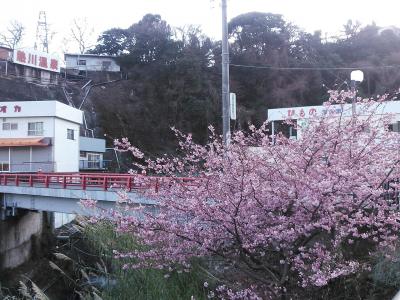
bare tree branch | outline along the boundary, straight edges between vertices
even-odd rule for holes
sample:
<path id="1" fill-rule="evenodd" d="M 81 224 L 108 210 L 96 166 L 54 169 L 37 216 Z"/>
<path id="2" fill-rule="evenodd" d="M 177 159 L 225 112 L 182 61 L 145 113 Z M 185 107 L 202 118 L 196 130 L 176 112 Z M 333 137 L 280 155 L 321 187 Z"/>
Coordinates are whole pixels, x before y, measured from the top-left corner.
<path id="1" fill-rule="evenodd" d="M 86 18 L 76 18 L 73 20 L 73 24 L 71 28 L 71 36 L 72 40 L 78 44 L 79 52 L 83 55 L 89 48 L 93 46 L 93 45 L 89 44 L 94 32 L 94 28 L 89 26 L 89 25 Z"/>
<path id="2" fill-rule="evenodd" d="M 24 35 L 25 31 L 25 27 L 19 22 L 15 20 L 11 21 L 6 31 L 1 33 L 0 34 L 0 44 L 8 47 L 12 49 L 15 49 L 16 47 L 21 41 Z"/>

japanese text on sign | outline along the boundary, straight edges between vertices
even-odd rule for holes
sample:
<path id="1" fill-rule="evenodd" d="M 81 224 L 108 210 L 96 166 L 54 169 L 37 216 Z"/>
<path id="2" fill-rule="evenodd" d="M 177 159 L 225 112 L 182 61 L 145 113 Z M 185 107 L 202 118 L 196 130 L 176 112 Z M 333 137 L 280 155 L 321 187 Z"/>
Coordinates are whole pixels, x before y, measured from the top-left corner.
<path id="1" fill-rule="evenodd" d="M 309 118 L 317 115 L 317 109 L 313 107 L 309 108 L 291 108 L 287 110 L 287 117 L 292 118 L 296 117 L 303 118 Z M 331 107 L 333 108 L 327 108 L 322 110 L 322 115 L 331 114 L 339 114 L 343 112 L 343 108 L 337 108 Z"/>
<path id="2" fill-rule="evenodd" d="M 18 49 L 14 51 L 14 55 L 13 59 L 14 63 L 25 65 L 42 69 L 55 72 L 60 72 L 60 68 L 58 59 L 52 56 L 47 53 L 39 52 L 34 50 L 28 49 Z"/>
<path id="3" fill-rule="evenodd" d="M 7 113 L 8 106 L 4 105 L 0 105 L 0 113 Z M 14 105 L 13 110 L 15 112 L 20 112 L 22 111 L 22 107 L 18 105 Z"/>

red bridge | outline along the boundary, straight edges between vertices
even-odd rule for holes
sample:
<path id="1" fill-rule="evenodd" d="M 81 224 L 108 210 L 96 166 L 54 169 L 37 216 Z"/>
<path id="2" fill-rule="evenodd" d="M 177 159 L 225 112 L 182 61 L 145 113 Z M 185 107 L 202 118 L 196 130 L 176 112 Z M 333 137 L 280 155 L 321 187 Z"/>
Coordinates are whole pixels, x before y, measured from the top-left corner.
<path id="1" fill-rule="evenodd" d="M 0 174 L 0 186 L 23 186 L 43 188 L 81 189 L 82 190 L 102 190 L 106 191 L 110 188 L 116 188 L 123 189 L 129 192 L 133 190 L 148 189 L 154 189 L 156 192 L 161 182 L 165 182 L 166 178 L 140 175 L 103 173 L 10 173 L 6 174 Z M 189 179 L 182 178 L 182 180 L 191 180 Z"/>
<path id="2" fill-rule="evenodd" d="M 143 194 L 138 192 L 142 190 L 151 190 L 157 193 L 161 185 L 167 184 L 173 180 L 189 185 L 194 184 L 195 178 L 176 178 L 149 176 L 134 174 L 90 173 L 4 173 L 0 175 L 0 206 L 22 208 L 26 209 L 86 214 L 78 203 L 82 199 L 90 199 L 97 200 L 99 204 L 105 208 L 109 208 L 113 206 L 118 199 L 117 191 L 126 191 L 133 202 L 145 205 L 153 205 L 157 203 L 154 200 L 146 198 Z"/>

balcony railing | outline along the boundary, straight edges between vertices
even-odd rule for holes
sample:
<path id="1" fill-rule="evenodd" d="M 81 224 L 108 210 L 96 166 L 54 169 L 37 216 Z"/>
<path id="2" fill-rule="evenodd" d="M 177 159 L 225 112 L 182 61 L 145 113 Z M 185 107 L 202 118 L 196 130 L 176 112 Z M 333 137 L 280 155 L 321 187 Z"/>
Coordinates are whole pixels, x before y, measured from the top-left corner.
<path id="1" fill-rule="evenodd" d="M 55 168 L 55 162 L 29 162 L 15 163 L 11 163 L 11 164 L 3 162 L 0 166 L 0 172 L 36 172 L 38 171 L 43 172 L 54 172 Z"/>
<path id="2" fill-rule="evenodd" d="M 107 160 L 80 160 L 79 165 L 79 169 L 82 170 L 106 170 L 109 165 L 111 161 Z"/>

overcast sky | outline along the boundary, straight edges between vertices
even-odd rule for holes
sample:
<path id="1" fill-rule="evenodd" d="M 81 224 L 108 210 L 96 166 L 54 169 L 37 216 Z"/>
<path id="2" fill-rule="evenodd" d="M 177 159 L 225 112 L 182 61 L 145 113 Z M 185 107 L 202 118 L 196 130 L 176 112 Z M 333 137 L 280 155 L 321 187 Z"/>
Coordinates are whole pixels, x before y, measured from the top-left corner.
<path id="1" fill-rule="evenodd" d="M 39 11 L 46 11 L 48 22 L 52 31 L 56 32 L 53 41 L 50 45 L 50 51 L 59 53 L 65 50 L 72 52 L 78 48 L 72 43 L 62 43 L 63 38 L 68 37 L 73 18 L 86 18 L 90 26 L 94 28 L 93 43 L 100 32 L 113 27 L 125 28 L 138 21 L 147 13 L 158 13 L 170 24 L 174 26 L 182 26 L 186 24 L 200 25 L 205 33 L 215 39 L 220 39 L 220 0 L 117 0 L 111 1 L 99 0 L 95 1 L 89 0 L 30 0 L 8 1 L 2 0 L 1 7 L 0 31 L 4 30 L 10 20 L 18 20 L 28 29 L 22 46 L 33 47 Z M 399 14 L 400 0 L 258 0 L 228 0 L 228 14 L 230 18 L 243 13 L 254 11 L 278 13 L 283 15 L 287 20 L 310 32 L 321 29 L 323 33 L 330 35 L 338 33 L 349 19 L 358 20 L 364 25 L 368 24 L 374 21 L 380 26 L 388 26 L 392 25 L 400 27 L 400 19 Z"/>

